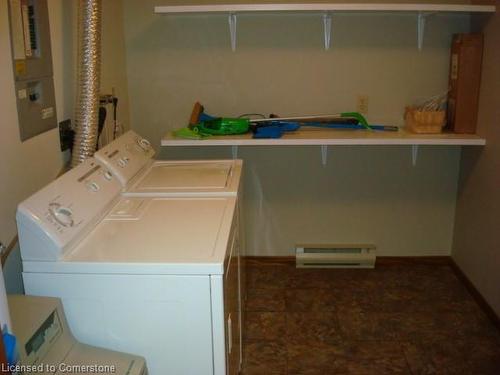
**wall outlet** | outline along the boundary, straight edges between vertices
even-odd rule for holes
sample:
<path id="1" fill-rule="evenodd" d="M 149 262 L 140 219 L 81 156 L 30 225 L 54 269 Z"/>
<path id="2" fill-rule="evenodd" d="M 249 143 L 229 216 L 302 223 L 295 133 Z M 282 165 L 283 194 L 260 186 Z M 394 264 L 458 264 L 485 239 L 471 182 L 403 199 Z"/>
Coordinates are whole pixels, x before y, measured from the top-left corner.
<path id="1" fill-rule="evenodd" d="M 366 95 L 358 95 L 357 98 L 357 112 L 364 114 L 368 113 L 369 103 L 369 97 Z"/>

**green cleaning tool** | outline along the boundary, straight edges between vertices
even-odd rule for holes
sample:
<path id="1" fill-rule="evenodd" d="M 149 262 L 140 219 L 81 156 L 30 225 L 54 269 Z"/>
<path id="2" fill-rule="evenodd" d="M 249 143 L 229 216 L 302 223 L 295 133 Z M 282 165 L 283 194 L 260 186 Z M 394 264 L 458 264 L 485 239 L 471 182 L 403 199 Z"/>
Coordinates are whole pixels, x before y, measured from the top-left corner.
<path id="1" fill-rule="evenodd" d="M 243 134 L 249 132 L 250 120 L 246 118 L 215 118 L 207 121 L 203 121 L 193 126 L 193 128 L 198 129 L 199 133 L 215 135 L 222 135 Z"/>

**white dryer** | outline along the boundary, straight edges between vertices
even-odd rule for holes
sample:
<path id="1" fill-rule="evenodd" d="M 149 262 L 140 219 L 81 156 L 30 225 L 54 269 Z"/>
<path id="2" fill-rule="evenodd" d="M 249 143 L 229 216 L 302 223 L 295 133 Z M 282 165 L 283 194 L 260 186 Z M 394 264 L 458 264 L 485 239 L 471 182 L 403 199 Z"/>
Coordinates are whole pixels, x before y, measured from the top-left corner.
<path id="1" fill-rule="evenodd" d="M 120 183 L 94 160 L 90 159 L 61 177 L 19 205 L 17 216 L 23 266 L 23 277 L 27 294 L 61 298 L 71 330 L 81 342 L 115 350 L 136 353 L 145 356 L 151 375 L 178 374 L 217 374 L 236 373 L 239 361 L 238 276 L 238 263 L 233 261 L 239 250 L 235 197 L 120 197 Z"/>
<path id="2" fill-rule="evenodd" d="M 200 196 L 227 196 L 238 197 L 238 213 L 236 219 L 239 223 L 240 233 L 240 252 L 236 261 L 239 265 L 239 286 L 241 299 L 238 303 L 239 307 L 239 321 L 241 342 L 239 343 L 240 353 L 239 357 L 241 366 L 244 326 L 243 305 L 246 298 L 246 283 L 244 258 L 245 250 L 245 242 L 242 203 L 242 160 L 185 160 L 167 161 L 152 159 L 155 153 L 149 141 L 132 131 L 128 131 L 120 137 L 96 152 L 95 157 L 99 163 L 110 170 L 120 182 L 123 196 L 175 197 Z"/>
<path id="3" fill-rule="evenodd" d="M 113 172 L 121 183 L 125 195 L 134 196 L 146 195 L 157 196 L 161 195 L 168 196 L 208 195 L 221 196 L 236 196 L 240 187 L 242 160 L 216 160 L 164 161 L 152 159 L 154 152 L 149 142 L 132 131 L 128 132 L 95 153 L 95 157 L 101 164 Z"/>

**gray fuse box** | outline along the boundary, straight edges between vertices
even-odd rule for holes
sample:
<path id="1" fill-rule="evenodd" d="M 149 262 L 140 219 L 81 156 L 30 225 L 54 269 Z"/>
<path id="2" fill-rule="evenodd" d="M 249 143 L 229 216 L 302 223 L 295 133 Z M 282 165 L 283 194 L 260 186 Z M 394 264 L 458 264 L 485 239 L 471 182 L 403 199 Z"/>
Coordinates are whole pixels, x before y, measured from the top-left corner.
<path id="1" fill-rule="evenodd" d="M 46 0 L 9 0 L 10 30 L 13 62 L 20 137 L 22 141 L 49 130 L 57 127 L 52 61 L 48 12 Z"/>

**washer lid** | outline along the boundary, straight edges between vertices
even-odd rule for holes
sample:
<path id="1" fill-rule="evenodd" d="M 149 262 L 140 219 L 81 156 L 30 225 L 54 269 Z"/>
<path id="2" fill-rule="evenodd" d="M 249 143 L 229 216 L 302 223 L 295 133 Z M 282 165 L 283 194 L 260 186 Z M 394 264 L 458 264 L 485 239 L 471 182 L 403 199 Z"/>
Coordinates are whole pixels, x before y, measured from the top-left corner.
<path id="1" fill-rule="evenodd" d="M 165 194 L 172 195 L 179 194 L 200 193 L 236 195 L 238 190 L 241 173 L 241 160 L 221 160 L 219 161 L 159 161 L 155 162 L 143 173 L 139 179 L 125 194 L 128 195 L 146 195 Z"/>
<path id="2" fill-rule="evenodd" d="M 122 199 L 102 222 L 98 224 L 90 234 L 59 262 L 28 262 L 24 264 L 26 272 L 110 273 L 145 274 L 222 274 L 237 200 L 231 197 L 183 198 L 138 198 L 132 197 Z"/>

